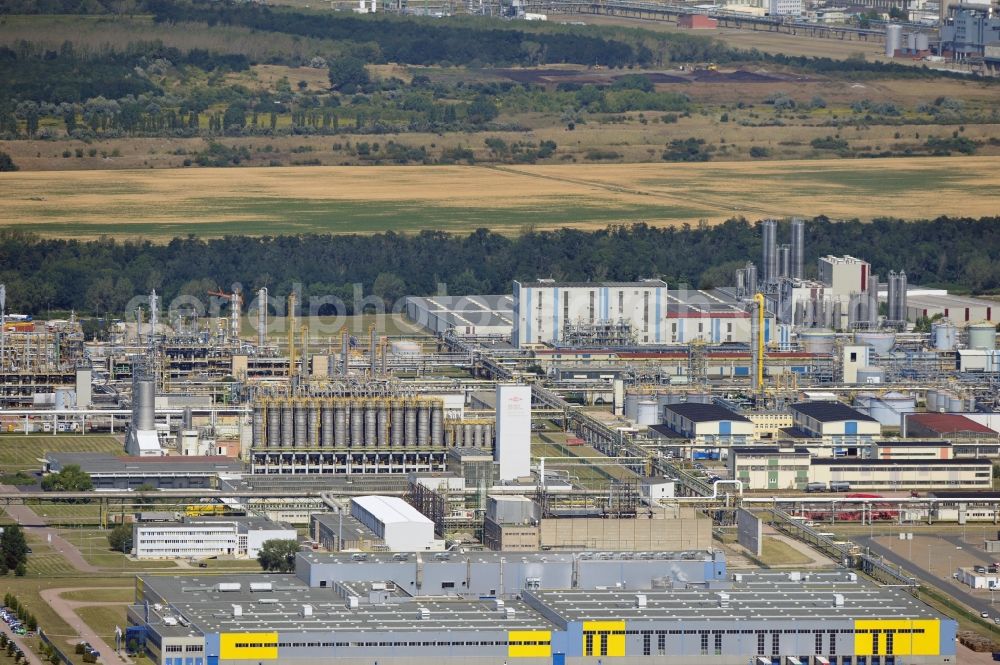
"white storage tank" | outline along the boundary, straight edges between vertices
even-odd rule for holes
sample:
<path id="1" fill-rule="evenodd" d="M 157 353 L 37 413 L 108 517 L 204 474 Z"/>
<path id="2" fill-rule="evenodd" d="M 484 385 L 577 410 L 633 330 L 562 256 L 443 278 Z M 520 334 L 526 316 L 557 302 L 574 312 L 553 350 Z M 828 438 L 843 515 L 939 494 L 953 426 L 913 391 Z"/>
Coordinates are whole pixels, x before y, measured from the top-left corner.
<path id="1" fill-rule="evenodd" d="M 831 353 L 833 349 L 835 340 L 835 333 L 831 330 L 823 329 L 800 331 L 798 335 L 801 344 L 804 350 L 808 353 L 819 355 L 827 355 Z"/>
<path id="2" fill-rule="evenodd" d="M 901 50 L 902 46 L 902 26 L 889 24 L 886 29 L 885 45 L 886 43 L 885 53 L 886 57 L 894 57 L 896 51 Z"/>
<path id="3" fill-rule="evenodd" d="M 893 427 L 901 427 L 902 419 L 905 415 L 916 411 L 916 401 L 914 396 L 896 392 L 890 392 L 873 401 L 868 414 L 884 426 Z"/>
<path id="4" fill-rule="evenodd" d="M 917 39 L 917 34 L 912 32 L 907 35 L 907 47 L 908 51 L 912 52 L 916 51 Z"/>
<path id="5" fill-rule="evenodd" d="M 398 356 L 415 356 L 421 354 L 421 348 L 418 343 L 410 340 L 395 340 L 391 342 L 391 354 Z"/>
<path id="6" fill-rule="evenodd" d="M 957 347 L 958 335 L 957 327 L 950 321 L 946 320 L 942 320 L 932 324 L 932 341 L 934 349 L 940 351 L 952 351 Z"/>
<path id="7" fill-rule="evenodd" d="M 638 412 L 639 394 L 626 394 L 624 401 L 624 415 L 627 420 L 636 421 L 638 416 Z"/>
<path id="8" fill-rule="evenodd" d="M 927 33 L 920 32 L 916 36 L 916 49 L 918 52 L 929 51 L 929 37 Z"/>
<path id="9" fill-rule="evenodd" d="M 938 403 L 938 392 L 935 390 L 928 390 L 926 393 L 926 410 L 929 412 L 937 412 L 939 408 Z"/>
<path id="10" fill-rule="evenodd" d="M 878 355 L 884 355 L 888 353 L 894 345 L 896 336 L 894 332 L 872 331 L 860 331 L 855 333 L 854 340 L 856 344 L 870 346 Z"/>
<path id="11" fill-rule="evenodd" d="M 950 395 L 948 401 L 948 411 L 952 413 L 959 413 L 964 412 L 965 402 L 960 396 Z"/>
<path id="12" fill-rule="evenodd" d="M 652 400 L 644 400 L 638 402 L 637 409 L 637 415 L 636 420 L 637 424 L 647 426 L 659 424 L 659 412 L 657 402 Z"/>
<path id="13" fill-rule="evenodd" d="M 993 323 L 985 322 L 968 325 L 968 348 L 974 349 L 992 350 L 996 348 L 996 328 Z"/>
<path id="14" fill-rule="evenodd" d="M 856 383 L 863 384 L 879 384 L 884 383 L 884 368 L 880 367 L 865 366 L 857 368 L 857 374 Z"/>

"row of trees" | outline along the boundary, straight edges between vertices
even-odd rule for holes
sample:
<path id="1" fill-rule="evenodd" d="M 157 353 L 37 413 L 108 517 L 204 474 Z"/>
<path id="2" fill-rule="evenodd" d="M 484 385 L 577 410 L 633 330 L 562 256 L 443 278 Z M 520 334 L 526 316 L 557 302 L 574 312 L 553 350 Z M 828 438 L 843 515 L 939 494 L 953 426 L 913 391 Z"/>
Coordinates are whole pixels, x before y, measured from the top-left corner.
<path id="1" fill-rule="evenodd" d="M 539 231 L 527 228 L 515 238 L 479 229 L 465 236 L 429 230 L 409 236 L 392 232 L 372 235 L 313 235 L 268 237 L 178 238 L 164 245 L 137 241 L 45 239 L 15 230 L 0 231 L 0 283 L 7 284 L 8 310 L 35 314 L 50 309 L 88 311 L 98 314 L 120 313 L 134 295 L 156 289 L 167 302 L 182 294 L 204 299 L 206 291 L 239 283 L 247 291 L 265 286 L 278 297 L 297 287 L 303 297 L 333 295 L 347 302 L 350 314 L 356 286 L 391 303 L 403 295 L 433 295 L 444 282 L 449 293 L 507 293 L 513 279 L 548 277 L 564 280 L 628 280 L 640 277 L 662 277 L 670 283 L 706 287 L 732 283 L 734 270 L 760 254 L 760 228 L 741 218 L 713 226 L 656 227 L 642 223 L 589 231 L 570 229 Z M 1000 290 L 1000 265 L 993 260 L 1000 252 L 1000 218 L 942 218 L 921 221 L 889 220 L 837 222 L 821 216 L 807 222 L 807 266 L 820 255 L 848 253 L 869 259 L 875 272 L 904 269 L 914 282 L 976 292 Z"/>

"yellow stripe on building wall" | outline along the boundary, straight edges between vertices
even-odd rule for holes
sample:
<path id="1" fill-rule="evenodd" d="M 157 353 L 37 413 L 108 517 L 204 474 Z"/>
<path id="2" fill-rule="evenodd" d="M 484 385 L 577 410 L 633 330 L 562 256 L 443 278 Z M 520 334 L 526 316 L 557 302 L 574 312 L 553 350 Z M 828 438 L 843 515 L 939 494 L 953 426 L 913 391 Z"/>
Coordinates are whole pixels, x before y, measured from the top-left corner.
<path id="1" fill-rule="evenodd" d="M 220 656 L 222 660 L 278 660 L 278 632 L 268 633 L 220 633 Z"/>
<path id="2" fill-rule="evenodd" d="M 523 657 L 543 657 L 547 658 L 551 656 L 551 631 L 508 631 L 508 657 L 514 658 Z"/>
<path id="3" fill-rule="evenodd" d="M 583 626 L 583 656 L 601 656 L 601 637 L 606 635 L 607 643 L 607 657 L 620 657 L 625 656 L 625 633 L 626 625 L 625 621 L 584 621 Z M 592 650 L 588 653 L 587 647 L 588 635 L 592 635 Z"/>
<path id="4" fill-rule="evenodd" d="M 938 620 L 883 620 L 855 620 L 855 634 L 854 653 L 858 655 L 898 655 L 931 656 L 940 654 L 940 624 Z M 891 631 L 893 635 L 893 648 L 891 654 L 888 650 L 888 635 Z M 874 649 L 873 635 L 878 635 L 878 651 Z"/>

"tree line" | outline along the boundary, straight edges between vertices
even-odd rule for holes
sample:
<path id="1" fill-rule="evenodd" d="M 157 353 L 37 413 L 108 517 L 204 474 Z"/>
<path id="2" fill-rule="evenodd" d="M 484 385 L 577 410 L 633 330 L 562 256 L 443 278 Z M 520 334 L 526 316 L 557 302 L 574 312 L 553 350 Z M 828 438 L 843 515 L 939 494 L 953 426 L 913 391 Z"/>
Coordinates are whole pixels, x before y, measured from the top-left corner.
<path id="1" fill-rule="evenodd" d="M 705 288 L 733 283 L 733 271 L 761 254 L 759 226 L 740 218 L 712 226 L 655 227 L 642 223 L 588 231 L 569 229 L 539 231 L 528 228 L 513 238 L 481 229 L 464 236 L 428 230 L 411 236 L 392 232 L 372 235 L 315 235 L 205 239 L 189 236 L 158 245 L 145 241 L 46 239 L 13 229 L 0 232 L 0 282 L 7 284 L 8 311 L 38 314 L 51 310 L 120 314 L 133 296 L 155 289 L 167 302 L 181 294 L 204 299 L 206 291 L 240 284 L 246 292 L 265 286 L 278 298 L 297 288 L 302 296 L 335 296 L 347 303 L 347 312 L 321 311 L 351 314 L 356 285 L 392 303 L 404 295 L 434 295 L 443 282 L 451 294 L 508 293 L 512 280 L 545 277 L 571 281 L 632 280 L 642 277 L 661 277 L 673 286 L 684 284 Z M 806 223 L 807 270 L 814 272 L 816 256 L 848 253 L 871 261 L 875 273 L 905 269 L 911 282 L 973 293 L 1000 290 L 1000 269 L 993 259 L 1000 251 L 1000 218 L 942 218 L 919 221 L 880 219 L 868 224 L 857 221 L 835 222 L 820 216 Z"/>

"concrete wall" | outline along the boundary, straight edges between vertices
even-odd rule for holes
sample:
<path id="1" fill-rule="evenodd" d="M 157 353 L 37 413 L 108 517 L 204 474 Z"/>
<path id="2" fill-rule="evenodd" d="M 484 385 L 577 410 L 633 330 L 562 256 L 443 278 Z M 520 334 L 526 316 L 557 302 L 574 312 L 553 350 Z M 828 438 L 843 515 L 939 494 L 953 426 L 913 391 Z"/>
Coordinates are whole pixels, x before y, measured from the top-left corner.
<path id="1" fill-rule="evenodd" d="M 695 517 L 672 520 L 651 519 L 642 516 L 632 519 L 574 518 L 546 518 L 541 520 L 540 541 L 541 548 L 640 551 L 659 550 L 666 551 L 711 549 L 711 521 L 706 518 Z"/>

